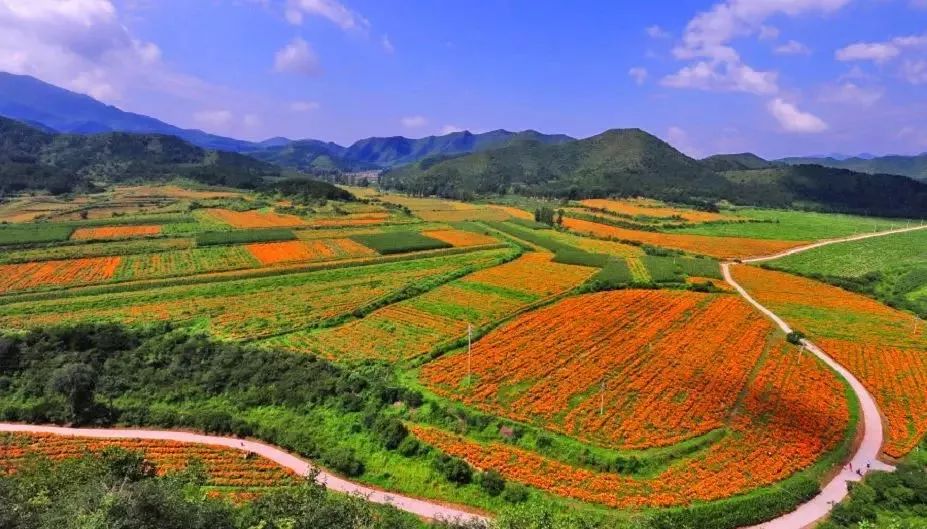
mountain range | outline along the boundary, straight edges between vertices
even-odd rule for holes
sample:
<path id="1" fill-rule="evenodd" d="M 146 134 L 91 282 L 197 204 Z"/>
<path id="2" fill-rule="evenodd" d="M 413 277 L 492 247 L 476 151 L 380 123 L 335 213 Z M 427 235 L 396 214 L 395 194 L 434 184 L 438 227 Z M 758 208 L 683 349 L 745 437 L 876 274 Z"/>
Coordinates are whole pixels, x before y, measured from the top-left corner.
<path id="1" fill-rule="evenodd" d="M 803 164 L 815 164 L 830 167 L 846 169 L 872 174 L 885 173 L 902 175 L 921 180 L 927 181 L 927 153 L 913 156 L 894 155 L 884 156 L 861 155 L 854 157 L 843 158 L 827 157 L 794 157 L 778 160 L 779 162 L 792 165 Z"/>

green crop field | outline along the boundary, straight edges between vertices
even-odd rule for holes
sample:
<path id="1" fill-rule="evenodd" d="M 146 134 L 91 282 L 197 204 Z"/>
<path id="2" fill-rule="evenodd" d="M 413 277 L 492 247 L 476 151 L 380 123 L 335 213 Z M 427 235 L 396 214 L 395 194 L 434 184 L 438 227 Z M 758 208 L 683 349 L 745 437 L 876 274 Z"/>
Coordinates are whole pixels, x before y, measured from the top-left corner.
<path id="1" fill-rule="evenodd" d="M 899 307 L 911 309 L 927 317 L 927 229 L 825 246 L 769 262 L 770 267 L 822 279 L 829 282 L 868 294 Z"/>
<path id="2" fill-rule="evenodd" d="M 780 240 L 793 240 L 806 241 L 841 237 L 861 233 L 887 230 L 904 226 L 909 221 L 896 219 L 883 219 L 850 215 L 780 210 L 756 209 L 744 209 L 730 212 L 746 221 L 759 221 L 754 222 L 706 224 L 677 229 L 669 230 L 670 233 L 678 233 Z"/>
<path id="3" fill-rule="evenodd" d="M 354 235 L 349 238 L 384 255 L 434 249 L 447 248 L 451 245 L 443 241 L 431 238 L 417 232 L 409 231 L 396 231 L 398 232 L 376 233 Z"/>
<path id="4" fill-rule="evenodd" d="M 22 225 L 0 225 L 0 245 L 12 245 L 34 243 L 40 243 L 64 241 L 68 239 L 75 228 L 71 225 L 61 224 L 24 224 Z"/>
<path id="5" fill-rule="evenodd" d="M 224 245 L 242 244 L 249 243 L 293 240 L 297 238 L 292 231 L 287 229 L 246 229 L 242 230 L 208 232 L 198 233 L 195 238 L 197 246 Z"/>

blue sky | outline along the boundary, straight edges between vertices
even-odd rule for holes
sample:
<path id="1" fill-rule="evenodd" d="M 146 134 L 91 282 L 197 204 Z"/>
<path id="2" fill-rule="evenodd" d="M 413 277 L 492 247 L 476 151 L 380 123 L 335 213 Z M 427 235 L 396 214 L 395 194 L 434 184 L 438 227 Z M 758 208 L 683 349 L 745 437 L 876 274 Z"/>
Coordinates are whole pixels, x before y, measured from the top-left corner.
<path id="1" fill-rule="evenodd" d="M 912 153 L 927 151 L 927 0 L 770 0 L 678 1 L 413 0 L 0 0 L 0 69 L 28 74 L 93 96 L 124 109 L 151 115 L 175 124 L 248 139 L 276 136 L 330 140 L 344 144 L 372 135 L 424 136 L 453 130 L 532 129 L 584 137 L 615 127 L 641 127 L 693 155 L 748 151 L 769 157 L 837 152 Z"/>

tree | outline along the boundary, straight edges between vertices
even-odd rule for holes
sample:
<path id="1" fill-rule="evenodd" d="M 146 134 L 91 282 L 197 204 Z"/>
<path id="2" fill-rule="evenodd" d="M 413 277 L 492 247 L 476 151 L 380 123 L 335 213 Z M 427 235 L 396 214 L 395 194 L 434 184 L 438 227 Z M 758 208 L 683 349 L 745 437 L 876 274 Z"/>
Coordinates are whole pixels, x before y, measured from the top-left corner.
<path id="1" fill-rule="evenodd" d="M 50 378 L 49 387 L 52 391 L 61 395 L 65 398 L 69 409 L 69 418 L 76 423 L 82 422 L 89 418 L 89 413 L 92 409 L 94 404 L 94 396 L 97 380 L 97 374 L 91 366 L 81 363 L 73 363 L 62 366 L 54 371 Z"/>
<path id="2" fill-rule="evenodd" d="M 556 224 L 562 227 L 564 215 L 564 210 L 561 208 L 557 210 L 557 213 Z"/>

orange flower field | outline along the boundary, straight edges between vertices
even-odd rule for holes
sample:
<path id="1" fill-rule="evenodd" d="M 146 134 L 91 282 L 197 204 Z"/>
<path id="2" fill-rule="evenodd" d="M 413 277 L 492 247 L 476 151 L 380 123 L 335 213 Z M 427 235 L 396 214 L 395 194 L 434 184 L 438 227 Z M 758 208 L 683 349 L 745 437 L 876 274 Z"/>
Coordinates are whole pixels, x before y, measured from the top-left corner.
<path id="1" fill-rule="evenodd" d="M 683 208 L 676 208 L 658 203 L 653 205 L 650 201 L 630 200 L 588 199 L 580 202 L 586 207 L 608 211 L 613 213 L 635 217 L 640 216 L 645 217 L 669 219 L 678 217 L 686 221 L 696 223 L 728 220 L 733 218 L 722 214 Z"/>
<path id="2" fill-rule="evenodd" d="M 378 255 L 374 251 L 350 239 L 342 238 L 340 239 L 320 239 L 308 241 L 292 241 L 248 244 L 247 249 L 261 264 L 266 265 L 302 261 L 319 261 Z"/>
<path id="3" fill-rule="evenodd" d="M 459 230 L 432 230 L 421 232 L 425 236 L 445 242 L 453 246 L 458 247 L 486 245 L 495 244 L 499 242 L 495 239 L 487 235 Z"/>
<path id="4" fill-rule="evenodd" d="M 888 423 L 885 453 L 894 457 L 900 457 L 912 450 L 927 432 L 927 397 L 923 390 L 927 375 L 927 341 L 922 324 L 918 327 L 914 316 L 891 308 L 866 297 L 815 281 L 785 273 L 748 266 L 735 266 L 732 271 L 736 280 L 761 303 L 781 315 L 792 326 L 807 333 L 810 339 L 859 378 L 876 400 Z"/>
<path id="5" fill-rule="evenodd" d="M 551 254 L 540 252 L 533 252 L 526 254 L 514 261 L 498 266 L 482 270 L 468 276 L 468 281 L 509 288 L 530 293 L 544 297 L 561 292 L 568 288 L 578 285 L 595 273 L 598 269 L 572 265 L 565 265 L 553 262 Z"/>
<path id="6" fill-rule="evenodd" d="M 843 385 L 832 372 L 811 356 L 797 357 L 793 348 L 782 341 L 770 348 L 755 377 L 748 385 L 741 405 L 735 409 L 728 422 L 729 433 L 709 447 L 649 477 L 635 477 L 574 467 L 507 444 L 497 443 L 481 444 L 442 430 L 415 425 L 408 426 L 419 439 L 451 455 L 462 458 L 479 469 L 496 469 L 507 478 L 562 496 L 619 508 L 667 507 L 725 498 L 777 482 L 812 464 L 824 454 L 838 446 L 846 432 L 849 416 Z"/>
<path id="7" fill-rule="evenodd" d="M 283 227 L 295 227 L 307 225 L 306 221 L 294 215 L 284 214 L 280 214 L 255 210 L 251 210 L 242 212 L 232 210 L 216 208 L 207 210 L 210 216 L 235 228 L 260 228 Z"/>
<path id="8" fill-rule="evenodd" d="M 531 253 L 509 263 L 474 273 L 436 288 L 419 296 L 377 310 L 365 317 L 331 329 L 293 333 L 273 343 L 289 350 L 313 353 L 330 359 L 341 360 L 372 358 L 394 361 L 412 358 L 429 352 L 442 343 L 459 339 L 465 335 L 468 322 L 476 328 L 502 318 L 544 297 L 562 292 L 578 285 L 592 273 L 592 269 L 550 262 L 550 254 L 535 254 Z M 527 267 L 539 274 L 533 285 L 514 283 L 510 285 L 487 284 L 485 279 L 497 277 L 487 275 L 488 271 L 499 269 L 510 272 L 511 277 L 519 277 Z"/>
<path id="9" fill-rule="evenodd" d="M 723 426 L 772 330 L 770 323 L 738 297 L 679 291 L 625 290 L 578 296 L 524 315 L 485 336 L 474 345 L 472 355 L 473 387 L 466 387 L 467 363 L 460 354 L 442 357 L 422 368 L 421 379 L 439 394 L 459 399 L 482 410 L 538 425 L 599 444 L 630 450 L 675 444 Z"/>
<path id="10" fill-rule="evenodd" d="M 111 279 L 119 266 L 122 258 L 117 256 L 59 260 L 0 265 L 0 293 L 44 287 L 60 287 L 101 282 Z"/>
<path id="11" fill-rule="evenodd" d="M 113 226 L 89 228 L 81 228 L 75 229 L 70 238 L 74 240 L 122 239 L 126 238 L 150 236 L 161 234 L 161 225 L 131 225 L 129 226 Z"/>
<path id="12" fill-rule="evenodd" d="M 563 226 L 578 233 L 591 235 L 595 237 L 634 241 L 642 243 L 677 249 L 696 254 L 705 255 L 721 259 L 730 259 L 773 254 L 790 248 L 805 245 L 807 241 L 784 241 L 728 237 L 719 237 L 629 230 L 599 223 L 566 217 L 563 221 Z"/>
<path id="13" fill-rule="evenodd" d="M 247 457 L 243 452 L 228 448 L 155 440 L 109 440 L 30 433 L 26 434 L 0 434 L 0 472 L 14 472 L 19 464 L 31 454 L 43 456 L 56 460 L 75 458 L 87 453 L 96 453 L 110 447 L 118 447 L 126 450 L 143 452 L 146 459 L 154 464 L 159 475 L 184 470 L 193 459 L 201 462 L 208 477 L 208 485 L 214 486 L 244 488 L 265 488 L 296 483 L 296 475 L 289 470 L 269 460 L 256 456 Z"/>
<path id="14" fill-rule="evenodd" d="M 374 225 L 386 223 L 390 217 L 389 213 L 384 213 L 373 212 L 326 218 L 319 218 L 310 220 L 305 223 L 309 226 L 314 227 L 358 226 Z"/>

